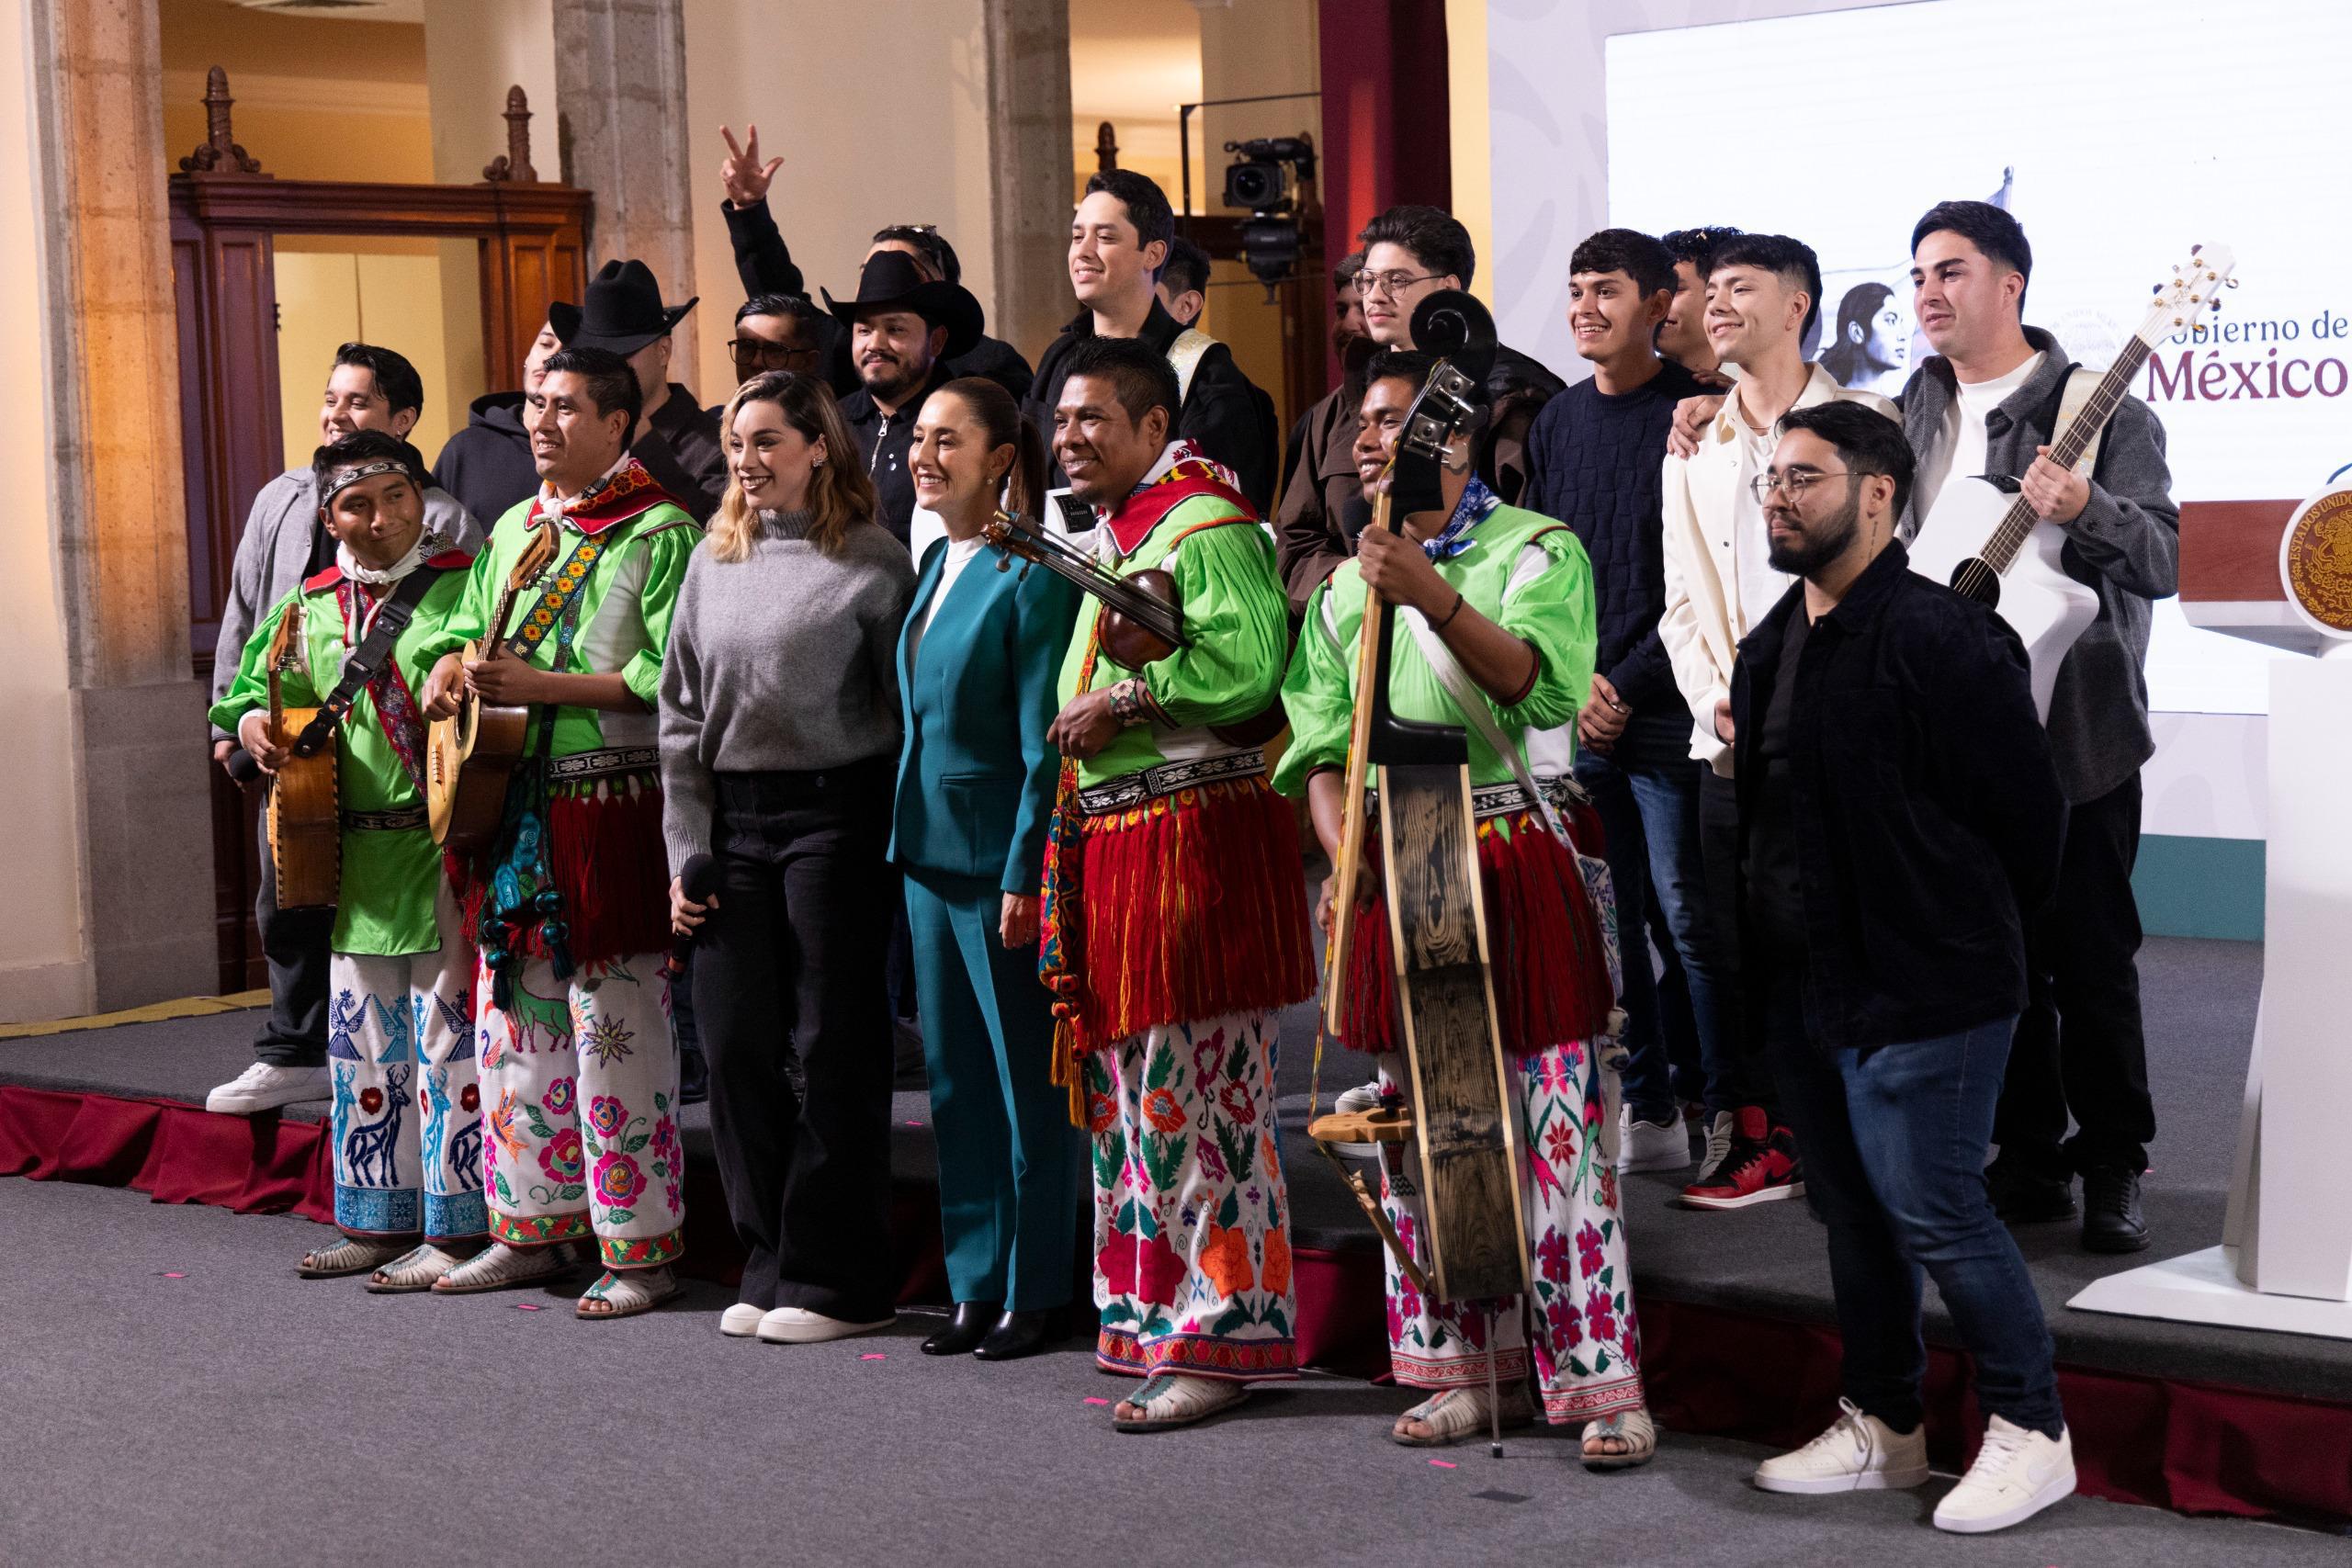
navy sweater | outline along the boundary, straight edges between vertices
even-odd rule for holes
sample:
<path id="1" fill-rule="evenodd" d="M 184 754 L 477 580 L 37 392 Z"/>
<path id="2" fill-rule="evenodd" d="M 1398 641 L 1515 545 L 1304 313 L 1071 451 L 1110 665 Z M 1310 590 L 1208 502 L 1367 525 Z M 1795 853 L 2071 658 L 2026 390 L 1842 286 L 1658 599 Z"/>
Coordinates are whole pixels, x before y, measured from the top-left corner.
<path id="1" fill-rule="evenodd" d="M 1665 605 L 1662 542 L 1662 466 L 1674 405 L 1705 389 L 1682 367 L 1665 361 L 1659 373 L 1637 390 L 1620 396 L 1605 395 L 1588 378 L 1551 400 L 1539 414 L 1527 438 L 1528 479 L 1518 504 L 1564 522 L 1582 542 L 1591 560 L 1598 604 L 1598 666 L 1634 712 L 1612 757 L 1627 764 L 1660 764 L 1689 757 L 1692 723 L 1657 630 Z"/>

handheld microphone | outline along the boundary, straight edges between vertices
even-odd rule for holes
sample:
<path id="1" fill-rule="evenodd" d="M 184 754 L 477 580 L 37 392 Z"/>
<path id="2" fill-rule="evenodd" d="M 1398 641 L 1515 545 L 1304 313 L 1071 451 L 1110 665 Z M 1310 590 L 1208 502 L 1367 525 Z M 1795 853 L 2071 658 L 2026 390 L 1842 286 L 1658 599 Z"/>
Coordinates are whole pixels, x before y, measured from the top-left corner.
<path id="1" fill-rule="evenodd" d="M 257 782 L 265 776 L 258 763 L 249 751 L 241 746 L 232 750 L 224 765 L 230 777 L 241 784 Z"/>
<path id="2" fill-rule="evenodd" d="M 720 879 L 718 865 L 714 856 L 707 852 L 697 852 L 684 863 L 679 874 L 683 893 L 687 900 L 698 904 L 707 904 L 711 896 L 718 891 Z"/>

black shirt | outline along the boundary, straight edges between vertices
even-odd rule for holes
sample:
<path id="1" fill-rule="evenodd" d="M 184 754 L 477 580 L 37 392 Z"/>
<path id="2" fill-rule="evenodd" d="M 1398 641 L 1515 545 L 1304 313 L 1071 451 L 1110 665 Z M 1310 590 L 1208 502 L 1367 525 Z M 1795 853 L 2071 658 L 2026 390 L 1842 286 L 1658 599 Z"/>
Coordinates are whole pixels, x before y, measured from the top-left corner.
<path id="1" fill-rule="evenodd" d="M 916 503 L 909 465 L 912 428 L 930 392 L 955 378 L 946 362 L 935 362 L 923 387 L 891 413 L 885 413 L 863 387 L 841 400 L 841 410 L 856 441 L 876 491 L 876 519 L 903 545 L 910 543 L 911 516 Z"/>

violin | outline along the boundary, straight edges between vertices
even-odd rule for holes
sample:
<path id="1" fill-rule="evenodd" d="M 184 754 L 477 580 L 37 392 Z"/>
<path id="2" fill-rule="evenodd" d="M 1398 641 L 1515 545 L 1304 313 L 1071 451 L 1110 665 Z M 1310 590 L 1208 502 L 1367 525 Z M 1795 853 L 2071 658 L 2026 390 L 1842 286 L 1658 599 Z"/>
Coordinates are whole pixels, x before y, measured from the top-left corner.
<path id="1" fill-rule="evenodd" d="M 1100 637 L 1103 651 L 1123 667 L 1138 671 L 1189 645 L 1173 576 L 1161 569 L 1146 569 L 1121 578 L 1038 521 L 1000 510 L 982 527 L 982 538 L 1000 550 L 999 571 L 1010 570 L 1014 558 L 1044 567 L 1104 604 Z"/>

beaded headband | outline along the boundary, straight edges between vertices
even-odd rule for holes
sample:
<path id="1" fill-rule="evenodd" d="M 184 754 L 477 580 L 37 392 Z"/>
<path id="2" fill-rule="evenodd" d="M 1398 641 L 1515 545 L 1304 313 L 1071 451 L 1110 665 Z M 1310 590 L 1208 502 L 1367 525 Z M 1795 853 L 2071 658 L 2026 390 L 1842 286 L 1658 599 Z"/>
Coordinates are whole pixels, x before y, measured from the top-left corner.
<path id="1" fill-rule="evenodd" d="M 389 473 L 398 473 L 407 476 L 409 471 L 406 465 L 396 460 L 378 459 L 338 469 L 324 490 L 321 499 L 322 506 L 328 505 L 340 491 L 363 479 Z"/>

